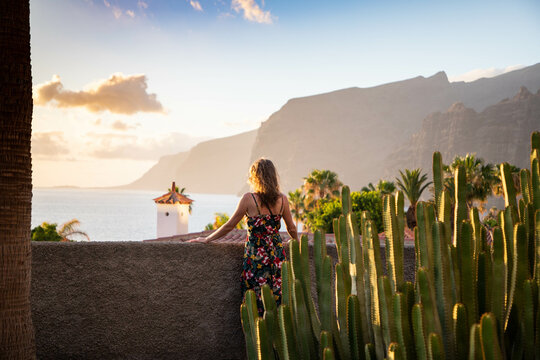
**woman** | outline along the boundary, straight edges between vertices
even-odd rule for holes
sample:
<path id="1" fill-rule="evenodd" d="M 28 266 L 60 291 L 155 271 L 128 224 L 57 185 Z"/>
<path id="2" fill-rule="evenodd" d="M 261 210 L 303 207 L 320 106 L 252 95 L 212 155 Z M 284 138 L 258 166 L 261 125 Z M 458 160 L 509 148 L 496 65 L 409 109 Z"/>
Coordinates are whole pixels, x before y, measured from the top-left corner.
<path id="1" fill-rule="evenodd" d="M 249 289 L 254 290 L 257 296 L 257 302 L 259 313 L 263 314 L 263 306 L 261 298 L 261 286 L 267 284 L 271 287 L 278 306 L 281 301 L 281 264 L 285 259 L 285 254 L 279 231 L 282 217 L 284 219 L 288 233 L 292 238 L 297 239 L 297 230 L 292 218 L 287 197 L 280 192 L 277 173 L 273 164 L 270 160 L 262 158 L 253 163 L 250 168 L 248 181 L 254 192 L 244 194 L 239 203 L 235 212 L 225 224 L 206 238 L 198 238 L 193 240 L 207 243 L 220 238 L 232 230 L 244 216 L 246 216 L 248 229 L 244 252 L 242 279 L 242 295 Z"/>

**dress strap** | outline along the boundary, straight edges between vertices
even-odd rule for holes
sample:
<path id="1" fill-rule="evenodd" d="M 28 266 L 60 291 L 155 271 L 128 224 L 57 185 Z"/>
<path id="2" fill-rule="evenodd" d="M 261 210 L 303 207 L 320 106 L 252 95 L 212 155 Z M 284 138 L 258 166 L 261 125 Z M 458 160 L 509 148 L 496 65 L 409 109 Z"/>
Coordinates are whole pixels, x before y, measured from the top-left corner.
<path id="1" fill-rule="evenodd" d="M 281 207 L 279 213 L 281 216 L 283 212 L 284 200 L 282 195 L 281 197 L 281 201 L 282 199 L 281 203 Z"/>
<path id="2" fill-rule="evenodd" d="M 251 193 L 251 195 L 256 205 L 259 216 L 261 214 L 259 206 L 253 193 Z"/>
<path id="3" fill-rule="evenodd" d="M 261 197 L 261 201 L 264 206 L 266 206 L 269 211 L 271 216 L 273 217 L 274 215 L 271 210 L 270 206 L 268 206 L 268 205 Z"/>

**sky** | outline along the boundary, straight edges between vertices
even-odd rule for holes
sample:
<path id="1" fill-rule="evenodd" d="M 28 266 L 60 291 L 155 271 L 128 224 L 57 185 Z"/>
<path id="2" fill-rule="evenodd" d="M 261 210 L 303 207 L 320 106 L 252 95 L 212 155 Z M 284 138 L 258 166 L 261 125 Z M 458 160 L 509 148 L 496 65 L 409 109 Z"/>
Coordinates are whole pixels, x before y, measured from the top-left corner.
<path id="1" fill-rule="evenodd" d="M 443 70 L 451 81 L 468 81 L 496 75 L 540 62 L 540 2 L 532 0 L 497 1 L 359 0 L 354 1 L 212 0 L 31 0 L 31 34 L 34 105 L 32 146 L 34 187 L 63 186 L 99 187 L 126 184 L 138 178 L 164 155 L 185 151 L 203 140 L 232 135 L 255 129 L 290 99 L 352 87 L 368 87 L 419 76 L 429 76 Z"/>

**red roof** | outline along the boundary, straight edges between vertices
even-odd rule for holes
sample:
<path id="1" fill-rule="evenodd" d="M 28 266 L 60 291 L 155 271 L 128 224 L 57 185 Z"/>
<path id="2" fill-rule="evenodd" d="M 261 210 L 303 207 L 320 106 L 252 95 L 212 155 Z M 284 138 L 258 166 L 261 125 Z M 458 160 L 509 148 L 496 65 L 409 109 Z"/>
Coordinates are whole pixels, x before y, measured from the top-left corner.
<path id="1" fill-rule="evenodd" d="M 157 198 L 153 199 L 155 203 L 164 204 L 190 204 L 194 201 L 183 195 L 175 191 L 177 190 L 176 189 L 175 182 L 172 182 L 172 184 L 171 191 Z"/>

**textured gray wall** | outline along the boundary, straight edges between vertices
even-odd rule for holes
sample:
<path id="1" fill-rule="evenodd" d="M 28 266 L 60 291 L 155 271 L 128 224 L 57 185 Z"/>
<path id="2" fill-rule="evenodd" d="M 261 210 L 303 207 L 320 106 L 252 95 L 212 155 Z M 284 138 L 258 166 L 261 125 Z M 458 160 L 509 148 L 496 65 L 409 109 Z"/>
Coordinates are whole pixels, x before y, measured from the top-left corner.
<path id="1" fill-rule="evenodd" d="M 238 244 L 194 244 L 147 242 L 43 243 L 33 242 L 32 247 L 32 315 L 36 333 L 37 353 L 39 359 L 109 359 L 113 358 L 144 359 L 240 359 L 244 357 L 244 340 L 239 316 L 240 294 L 239 278 L 241 271 L 243 246 Z M 412 279 L 414 267 L 414 250 L 407 247 L 405 253 L 408 279 Z M 335 248 L 329 248 L 329 254 L 335 255 Z"/>

